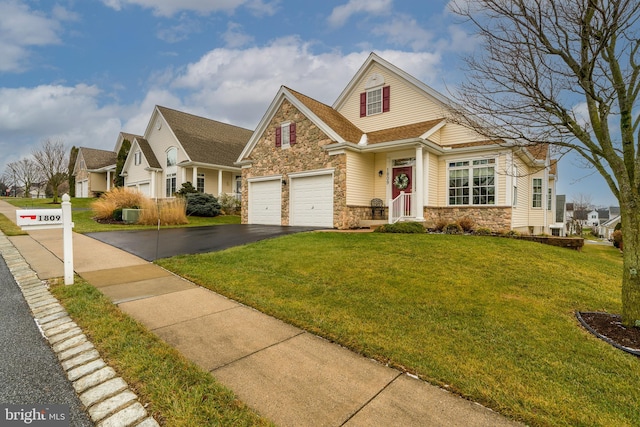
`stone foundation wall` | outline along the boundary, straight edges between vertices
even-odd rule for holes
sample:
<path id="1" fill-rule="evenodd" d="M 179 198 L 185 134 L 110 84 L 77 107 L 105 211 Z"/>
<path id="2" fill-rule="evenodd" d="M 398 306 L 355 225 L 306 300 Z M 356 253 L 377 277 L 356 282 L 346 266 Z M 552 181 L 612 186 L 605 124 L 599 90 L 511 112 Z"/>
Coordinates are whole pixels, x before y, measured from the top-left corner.
<path id="1" fill-rule="evenodd" d="M 498 207 L 492 206 L 490 207 L 428 207 L 424 209 L 425 224 L 427 228 L 434 227 L 439 223 L 452 223 L 462 218 L 469 217 L 475 222 L 475 228 L 487 228 L 492 231 L 497 232 L 511 229 L 512 207 Z"/>
<path id="2" fill-rule="evenodd" d="M 349 205 L 343 212 L 338 228 L 343 229 L 353 229 L 358 228 L 362 225 L 359 223 L 363 220 L 372 220 L 372 212 L 370 206 L 359 206 Z M 388 208 L 384 206 L 384 211 L 382 215 L 377 214 L 375 219 L 386 220 L 388 217 Z"/>

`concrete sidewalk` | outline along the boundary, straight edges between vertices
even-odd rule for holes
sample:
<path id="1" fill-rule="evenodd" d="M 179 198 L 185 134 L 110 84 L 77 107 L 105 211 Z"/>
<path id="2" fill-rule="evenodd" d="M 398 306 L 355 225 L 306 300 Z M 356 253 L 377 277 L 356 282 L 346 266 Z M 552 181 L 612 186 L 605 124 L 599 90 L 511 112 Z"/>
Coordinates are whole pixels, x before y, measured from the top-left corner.
<path id="1" fill-rule="evenodd" d="M 513 426 L 519 425 L 483 407 L 380 364 L 278 320 L 193 284 L 137 257 L 88 237 L 74 233 L 75 271 L 125 311 L 235 392 L 239 398 L 264 416 L 283 426 L 369 426 L 376 425 L 429 426 Z M 62 251 L 62 230 L 47 230 L 10 238 L 41 279 L 63 276 Z M 15 208 L 0 201 L 0 211 L 15 222 Z"/>

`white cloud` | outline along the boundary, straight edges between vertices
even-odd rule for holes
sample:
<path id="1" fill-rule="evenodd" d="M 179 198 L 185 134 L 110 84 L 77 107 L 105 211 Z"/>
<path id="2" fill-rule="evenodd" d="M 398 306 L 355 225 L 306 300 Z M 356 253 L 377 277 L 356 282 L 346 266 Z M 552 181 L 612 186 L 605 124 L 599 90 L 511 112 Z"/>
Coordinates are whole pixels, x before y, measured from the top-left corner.
<path id="1" fill-rule="evenodd" d="M 427 48 L 431 43 L 433 35 L 421 27 L 415 19 L 410 16 L 402 14 L 397 14 L 387 23 L 378 25 L 373 28 L 373 33 L 386 36 L 389 42 L 393 43 L 400 46 L 409 46 L 415 51 L 421 50 Z"/>
<path id="2" fill-rule="evenodd" d="M 54 8 L 54 14 L 57 19 L 51 19 L 42 12 L 32 10 L 24 3 L 14 0 L 0 1 L 0 42 L 0 72 L 18 72 L 27 68 L 31 47 L 51 45 L 60 43 L 59 33 L 62 31 L 61 20 L 67 20 L 74 18 L 72 14 L 59 7 Z"/>
<path id="3" fill-rule="evenodd" d="M 253 42 L 254 38 L 243 31 L 242 25 L 234 22 L 229 22 L 227 25 L 227 31 L 223 33 L 222 37 L 225 43 L 228 48 L 238 48 Z"/>
<path id="4" fill-rule="evenodd" d="M 248 0 L 247 7 L 253 15 L 258 16 L 273 16 L 277 11 L 281 0 L 275 0 L 271 2 L 266 2 L 263 0 Z"/>
<path id="5" fill-rule="evenodd" d="M 69 148 L 73 145 L 101 148 L 110 147 L 114 144 L 121 127 L 117 106 L 98 106 L 100 91 L 96 86 L 81 85 L 76 86 L 44 85 L 31 88 L 0 88 L 0 149 L 3 154 L 1 166 L 3 171 L 6 163 L 17 160 L 30 154 L 31 149 L 46 139 L 62 140 Z"/>
<path id="6" fill-rule="evenodd" d="M 178 72 L 170 86 L 174 91 L 183 93 L 183 103 L 191 108 L 197 108 L 197 114 L 249 128 L 255 127 L 282 84 L 330 106 L 371 52 L 365 51 L 343 54 L 339 52 L 313 53 L 311 44 L 294 37 L 289 37 L 276 40 L 265 46 L 242 49 L 217 48 L 211 51 Z M 417 78 L 429 83 L 437 73 L 440 57 L 436 54 L 388 50 L 376 53 Z M 157 87 L 167 87 L 165 81 Z"/>
<path id="7" fill-rule="evenodd" d="M 198 20 L 192 19 L 187 14 L 182 14 L 178 20 L 177 18 L 177 23 L 167 28 L 160 28 L 157 32 L 157 37 L 160 39 L 169 43 L 174 43 L 185 40 L 193 33 L 197 33 L 201 31 L 201 26 Z"/>
<path id="8" fill-rule="evenodd" d="M 332 26 L 337 27 L 343 26 L 348 21 L 352 15 L 359 13 L 365 13 L 379 15 L 390 12 L 393 0 L 350 0 L 345 4 L 334 8 L 328 19 L 328 21 Z"/>
<path id="9" fill-rule="evenodd" d="M 128 5 L 134 5 L 153 10 L 155 15 L 168 17 L 172 16 L 179 11 L 192 11 L 204 14 L 221 11 L 231 12 L 248 1 L 246 0 L 149 0 L 101 0 L 105 5 L 119 11 Z M 256 3 L 255 0 L 251 2 Z"/>

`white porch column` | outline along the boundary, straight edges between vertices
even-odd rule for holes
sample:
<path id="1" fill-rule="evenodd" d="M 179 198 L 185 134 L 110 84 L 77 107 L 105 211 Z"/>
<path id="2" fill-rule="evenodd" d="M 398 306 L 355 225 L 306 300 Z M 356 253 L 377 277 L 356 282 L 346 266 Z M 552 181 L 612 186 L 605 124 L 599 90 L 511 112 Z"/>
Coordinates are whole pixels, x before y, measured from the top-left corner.
<path id="1" fill-rule="evenodd" d="M 155 171 L 151 171 L 150 191 L 149 197 L 152 198 L 156 198 L 156 185 L 157 187 L 156 180 L 157 172 Z"/>
<path id="2" fill-rule="evenodd" d="M 222 170 L 218 170 L 218 196 L 220 196 L 222 194 L 223 190 L 222 186 L 223 172 Z"/>
<path id="3" fill-rule="evenodd" d="M 415 158 L 416 156 L 415 179 L 414 183 L 415 201 L 416 209 L 417 211 L 415 216 L 417 221 L 424 221 L 424 165 L 423 152 L 422 145 L 418 145 L 416 148 Z"/>
<path id="4" fill-rule="evenodd" d="M 186 174 L 186 168 L 184 167 L 180 167 L 181 175 L 181 181 L 179 184 L 185 183 L 187 181 Z M 178 186 L 178 182 L 177 185 Z M 176 188 L 178 189 L 180 188 Z"/>
<path id="5" fill-rule="evenodd" d="M 195 166 L 193 166 L 192 169 L 192 181 L 191 181 L 195 189 L 196 187 L 197 189 L 197 178 L 198 168 Z"/>
<path id="6" fill-rule="evenodd" d="M 110 191 L 111 187 L 111 173 L 108 169 L 107 171 L 107 176 L 106 174 L 107 179 L 106 186 L 107 191 Z"/>

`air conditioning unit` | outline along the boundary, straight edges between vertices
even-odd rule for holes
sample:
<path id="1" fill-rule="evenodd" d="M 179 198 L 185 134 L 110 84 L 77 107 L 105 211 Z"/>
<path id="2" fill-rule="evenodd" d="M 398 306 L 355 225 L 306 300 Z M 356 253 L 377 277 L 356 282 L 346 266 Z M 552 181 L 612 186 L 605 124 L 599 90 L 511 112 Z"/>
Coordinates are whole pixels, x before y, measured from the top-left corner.
<path id="1" fill-rule="evenodd" d="M 135 223 L 137 223 L 140 215 L 141 209 L 123 209 L 122 212 L 122 217 L 123 221 L 130 224 Z"/>

